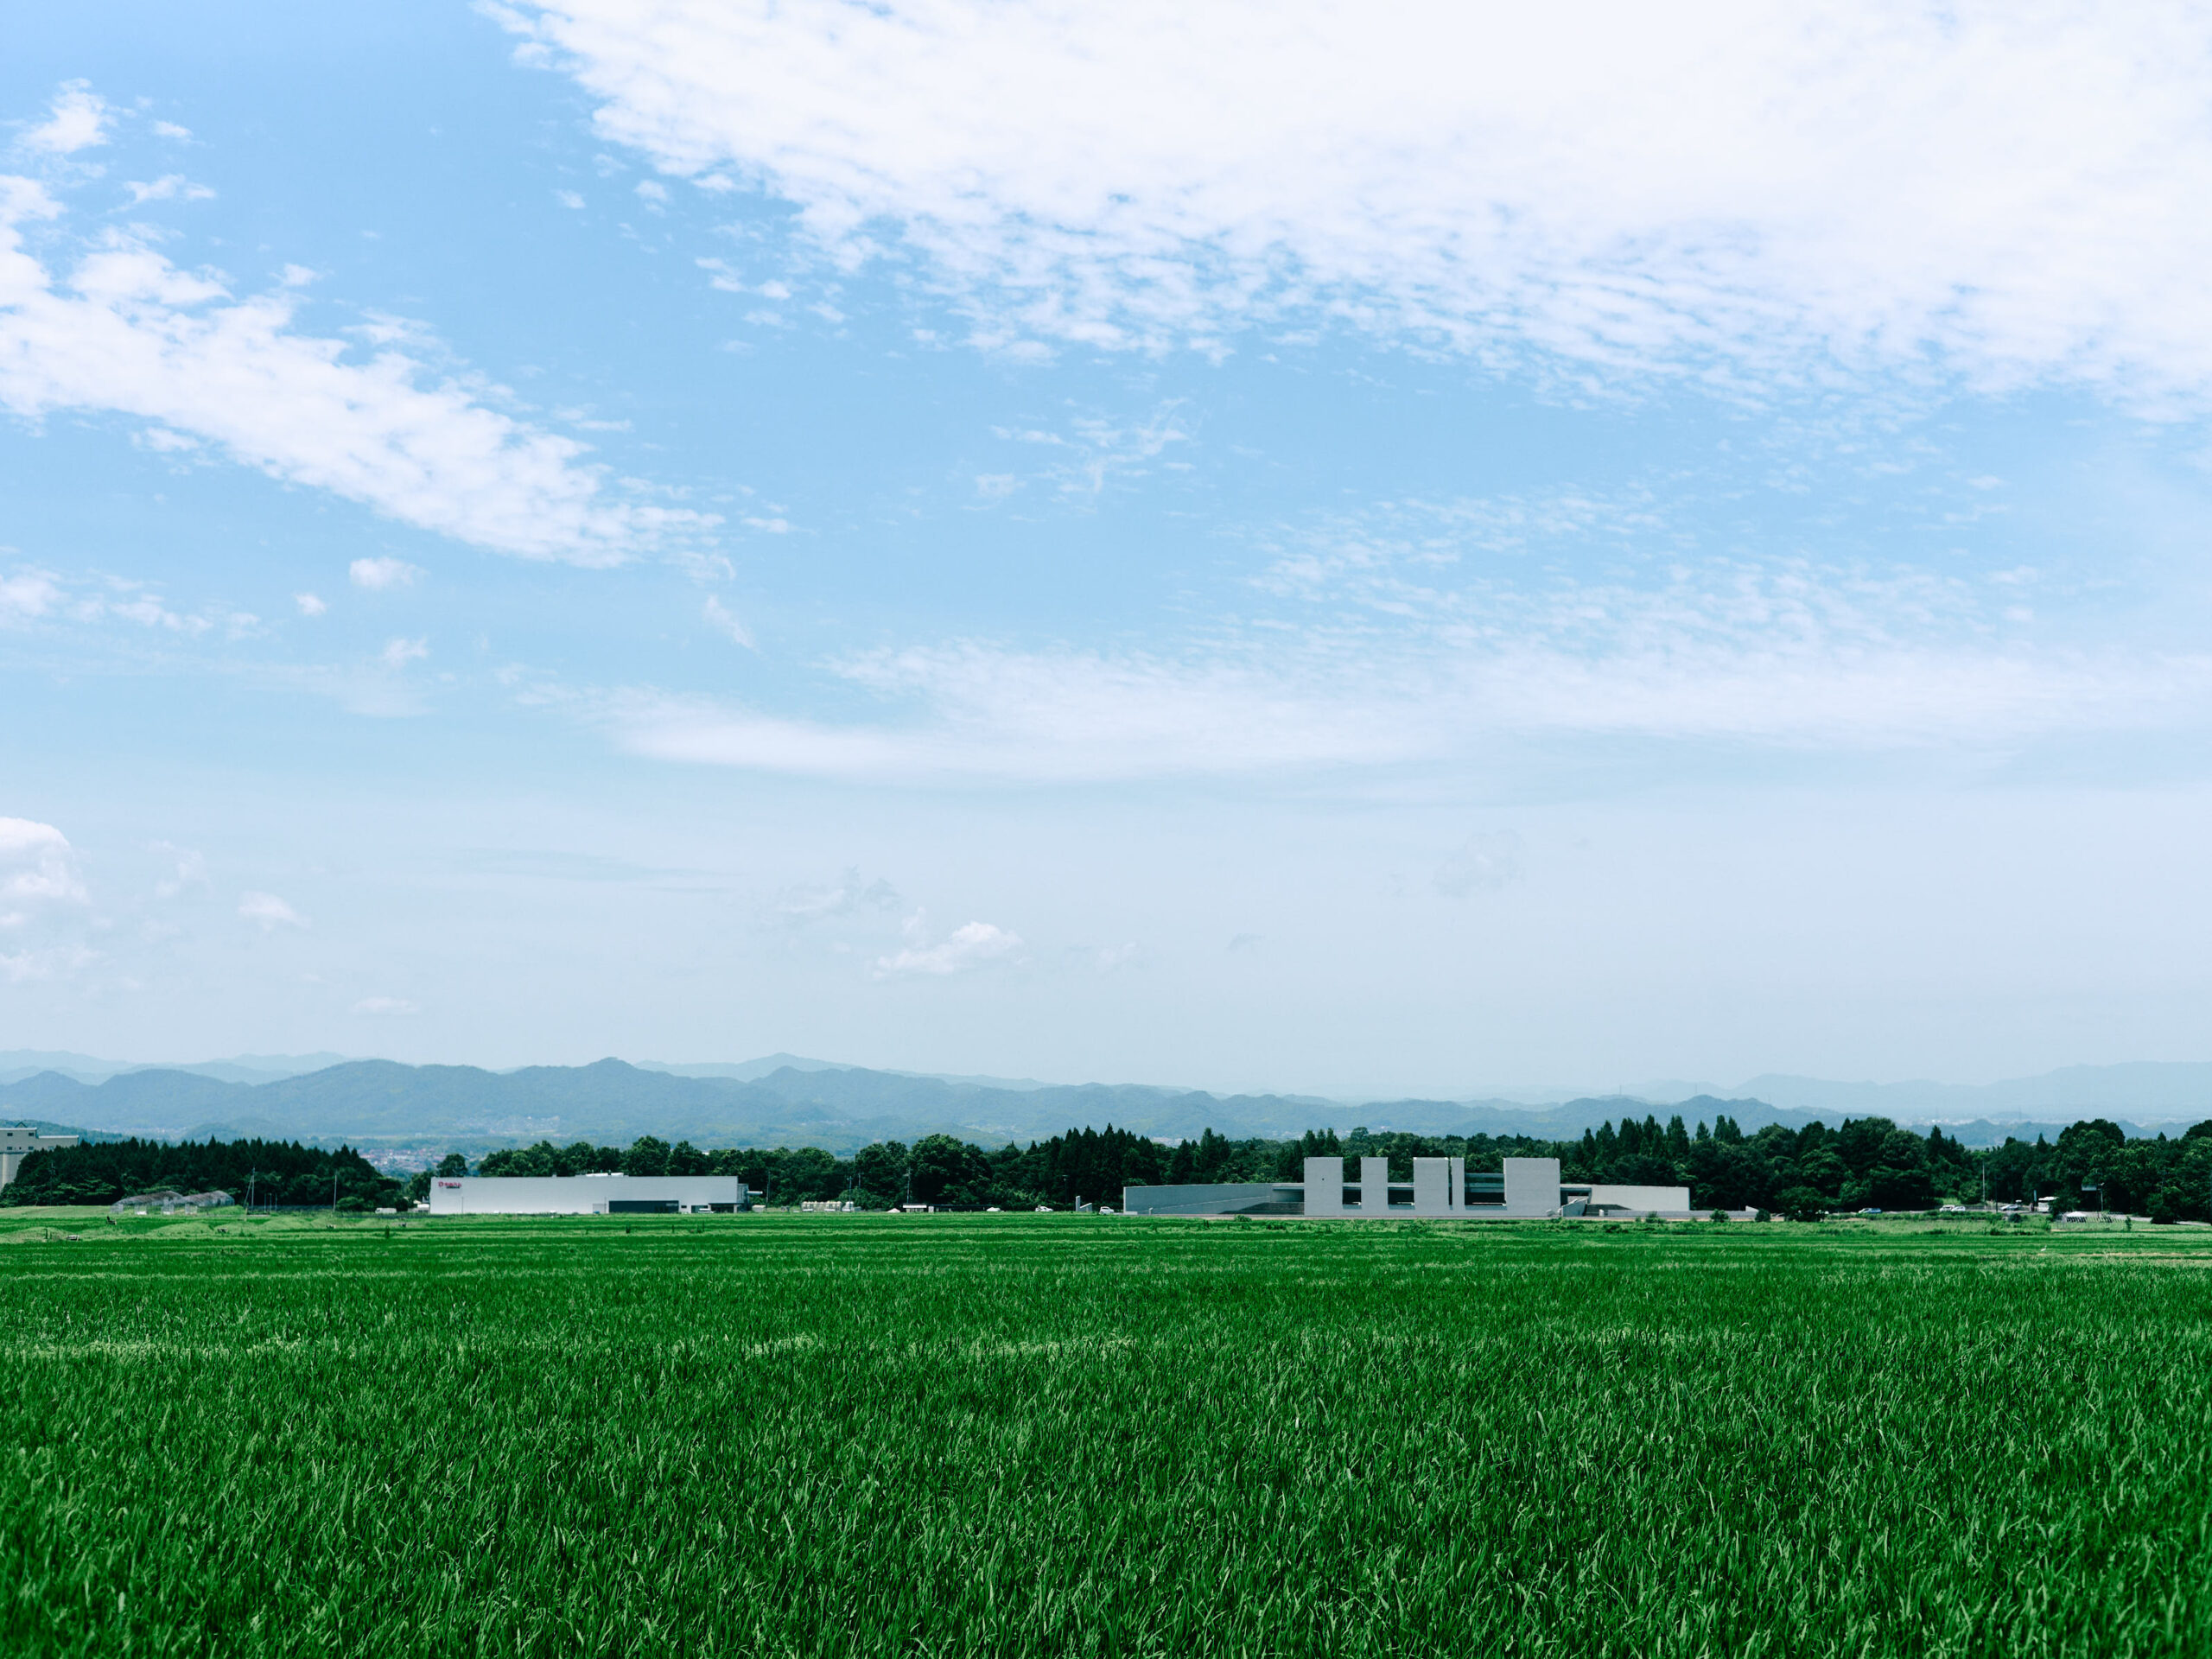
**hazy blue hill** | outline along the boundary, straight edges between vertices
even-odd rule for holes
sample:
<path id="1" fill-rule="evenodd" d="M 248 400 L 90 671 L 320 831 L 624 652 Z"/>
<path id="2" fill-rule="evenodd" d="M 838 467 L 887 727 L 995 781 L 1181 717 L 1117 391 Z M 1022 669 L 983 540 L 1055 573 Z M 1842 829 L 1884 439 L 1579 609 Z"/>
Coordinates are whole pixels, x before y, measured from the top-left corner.
<path id="1" fill-rule="evenodd" d="M 97 1087 L 55 1071 L 44 1071 L 22 1080 L 0 1086 L 0 1115 L 11 1119 L 40 1116 L 71 1122 L 79 1121 L 97 1094 Z"/>
<path id="2" fill-rule="evenodd" d="M 2193 1122 L 2212 1116 L 2212 1063 L 2140 1062 L 2098 1066 L 2072 1066 L 2034 1077 L 1979 1085 L 1947 1084 L 1923 1080 L 1887 1084 L 1839 1082 L 1778 1074 L 1754 1077 L 1741 1089 L 1784 1109 L 1811 1111 L 1832 1122 L 1842 1116 L 1885 1116 L 1902 1121 L 2050 1120 L 2054 1114 L 2067 1122 L 2082 1116 Z"/>
<path id="3" fill-rule="evenodd" d="M 358 1059 L 255 1084 L 175 1068 L 126 1070 L 91 1084 L 50 1069 L 0 1088 L 0 1116 L 170 1137 L 251 1135 L 321 1141 L 531 1140 L 623 1144 L 644 1133 L 706 1145 L 812 1144 L 842 1152 L 873 1141 L 948 1132 L 985 1145 L 1038 1139 L 1073 1128 L 1113 1124 L 1166 1140 L 1194 1136 L 1208 1127 L 1233 1137 L 1285 1137 L 1322 1128 L 1570 1139 L 1605 1121 L 1681 1115 L 1688 1125 L 1728 1115 L 1745 1130 L 1881 1114 L 1908 1123 L 1943 1118 L 1968 1145 L 1996 1144 L 2010 1133 L 2028 1140 L 2085 1115 L 2110 1116 L 2133 1134 L 2147 1124 L 2212 1117 L 2195 1091 L 2212 1067 L 2159 1065 L 2073 1069 L 2018 1084 L 1942 1091 L 1942 1111 L 1913 1109 L 1915 1085 L 1846 1084 L 1778 1078 L 1777 1098 L 1700 1096 L 1671 1103 L 1599 1096 L 1545 1104 L 1411 1098 L 1351 1104 L 1287 1094 L 1225 1096 L 1153 1085 L 995 1084 L 797 1060 L 747 1077 L 636 1066 L 612 1058 L 581 1067 L 532 1066 L 509 1071 Z M 2133 1109 L 2133 1101 L 2171 1103 L 2165 1110 Z M 1962 1109 L 1995 1098 L 1996 1109 Z"/>
<path id="4" fill-rule="evenodd" d="M 639 1069 L 685 1077 L 717 1078 L 748 1083 L 787 1068 L 802 1072 L 846 1070 L 842 1065 L 780 1052 L 743 1063 L 715 1063 L 675 1064 L 648 1060 L 634 1062 Z"/>
<path id="5" fill-rule="evenodd" d="M 722 1080 L 674 1077 L 611 1059 L 581 1067 L 529 1067 L 505 1073 L 464 1066 L 410 1067 L 389 1061 L 358 1061 L 255 1089 L 252 1109 L 258 1116 L 299 1125 L 304 1134 L 401 1135 L 442 1130 L 523 1135 L 613 1137 L 646 1133 L 671 1134 L 731 1121 L 733 1092 L 743 1087 Z"/>
<path id="6" fill-rule="evenodd" d="M 93 1084 L 127 1068 L 89 1056 L 65 1051 L 14 1050 L 0 1052 L 0 1086 L 10 1085 L 48 1072 L 82 1083 Z"/>
<path id="7" fill-rule="evenodd" d="M 86 1084 L 96 1084 L 118 1074 L 150 1071 L 182 1071 L 226 1082 L 261 1084 L 314 1071 L 343 1062 L 346 1057 L 330 1052 L 300 1056 L 245 1055 L 194 1063 L 121 1063 L 68 1052 L 18 1050 L 0 1052 L 0 1085 L 10 1084 L 49 1070 Z"/>
<path id="8" fill-rule="evenodd" d="M 249 1097 L 249 1087 L 181 1071 L 152 1070 L 117 1074 L 99 1084 L 87 1084 L 51 1071 L 0 1088 L 0 1115 L 40 1116 L 112 1129 L 158 1128 L 175 1135 L 187 1123 L 226 1113 L 232 1102 Z"/>

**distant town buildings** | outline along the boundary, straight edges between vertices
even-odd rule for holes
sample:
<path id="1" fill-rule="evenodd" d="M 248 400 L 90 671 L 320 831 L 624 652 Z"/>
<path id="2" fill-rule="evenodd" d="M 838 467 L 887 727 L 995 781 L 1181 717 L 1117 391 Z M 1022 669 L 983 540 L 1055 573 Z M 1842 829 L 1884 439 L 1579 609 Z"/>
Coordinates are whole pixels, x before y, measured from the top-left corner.
<path id="1" fill-rule="evenodd" d="M 1688 1216 L 1692 1213 L 1688 1187 L 1562 1183 L 1559 1160 L 1505 1158 L 1499 1173 L 1467 1173 L 1464 1158 L 1414 1158 L 1410 1181 L 1392 1181 L 1385 1157 L 1362 1157 L 1356 1179 L 1347 1175 L 1346 1160 L 1338 1157 L 1306 1158 L 1301 1181 L 1126 1187 L 1122 1207 L 1129 1214 L 1154 1216 L 1268 1215 L 1348 1218 L 1533 1219 L 1558 1216 Z"/>

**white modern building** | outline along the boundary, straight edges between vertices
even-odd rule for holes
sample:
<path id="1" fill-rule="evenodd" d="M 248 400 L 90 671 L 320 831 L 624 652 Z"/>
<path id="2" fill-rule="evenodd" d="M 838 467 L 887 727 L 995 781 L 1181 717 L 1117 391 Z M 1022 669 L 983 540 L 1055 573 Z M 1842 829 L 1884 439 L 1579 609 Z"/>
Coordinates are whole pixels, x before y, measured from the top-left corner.
<path id="1" fill-rule="evenodd" d="M 433 1177 L 428 1192 L 431 1214 L 582 1215 L 730 1212 L 747 1205 L 751 1196 L 746 1184 L 737 1178 L 719 1176 L 654 1177 L 590 1174 L 570 1177 Z"/>
<path id="2" fill-rule="evenodd" d="M 0 1188 L 4 1188 L 15 1179 L 23 1159 L 34 1151 L 75 1147 L 79 1144 L 79 1137 L 73 1135 L 46 1135 L 26 1125 L 0 1125 Z"/>
<path id="3" fill-rule="evenodd" d="M 1562 1184 L 1559 1160 L 1507 1158 L 1500 1173 L 1468 1174 L 1464 1158 L 1414 1158 L 1410 1182 L 1392 1181 L 1385 1157 L 1363 1157 L 1355 1179 L 1340 1157 L 1305 1159 L 1302 1181 L 1126 1187 L 1122 1207 L 1129 1214 L 1161 1216 L 1290 1215 L 1344 1218 L 1535 1219 L 1561 1215 L 1689 1215 L 1691 1193 L 1687 1186 L 1661 1187 Z"/>

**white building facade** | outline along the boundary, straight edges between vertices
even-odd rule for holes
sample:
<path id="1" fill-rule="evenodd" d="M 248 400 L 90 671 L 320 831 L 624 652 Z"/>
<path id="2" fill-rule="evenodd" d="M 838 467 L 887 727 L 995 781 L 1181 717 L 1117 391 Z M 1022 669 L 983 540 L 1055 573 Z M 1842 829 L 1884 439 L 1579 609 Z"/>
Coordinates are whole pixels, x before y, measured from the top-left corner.
<path id="1" fill-rule="evenodd" d="M 1393 1181 L 1385 1157 L 1363 1157 L 1354 1177 L 1341 1157 L 1306 1158 L 1302 1181 L 1126 1187 L 1122 1198 L 1126 1212 L 1142 1215 L 1291 1215 L 1336 1218 L 1537 1219 L 1562 1215 L 1689 1215 L 1689 1188 L 1563 1185 L 1558 1159 L 1506 1158 L 1500 1173 L 1468 1174 L 1463 1157 L 1414 1158 L 1411 1181 Z"/>
<path id="2" fill-rule="evenodd" d="M 581 1215 L 731 1212 L 748 1205 L 751 1196 L 746 1183 L 732 1176 L 658 1177 L 588 1174 L 573 1177 L 433 1177 L 429 1190 L 430 1214 Z"/>

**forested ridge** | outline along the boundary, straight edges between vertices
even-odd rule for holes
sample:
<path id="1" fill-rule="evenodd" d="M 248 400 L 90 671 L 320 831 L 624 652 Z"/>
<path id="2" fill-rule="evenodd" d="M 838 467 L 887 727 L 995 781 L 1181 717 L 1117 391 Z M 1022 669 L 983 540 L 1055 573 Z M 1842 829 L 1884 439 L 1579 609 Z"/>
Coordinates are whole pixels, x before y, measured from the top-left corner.
<path id="1" fill-rule="evenodd" d="M 474 1164 L 459 1153 L 446 1158 L 443 1173 L 574 1175 L 592 1172 L 735 1175 L 772 1204 L 844 1198 L 872 1209 L 911 1201 L 962 1210 L 1115 1202 L 1125 1185 L 1299 1179 L 1306 1155 L 1386 1156 L 1394 1179 L 1409 1179 L 1414 1156 L 1465 1156 L 1471 1172 L 1497 1171 L 1505 1157 L 1558 1157 L 1567 1181 L 1689 1186 L 1694 1206 L 1810 1214 L 1838 1209 L 1916 1210 L 1947 1201 L 2024 1201 L 2057 1195 L 2065 1207 L 2102 1207 L 2168 1219 L 2212 1220 L 2212 1120 L 2174 1137 L 2129 1138 L 2106 1119 L 2077 1121 L 2056 1138 L 1974 1150 L 1935 1128 L 1922 1134 L 1877 1117 L 1745 1133 L 1726 1114 L 1711 1122 L 1624 1118 L 1566 1141 L 1484 1135 L 1439 1137 L 1365 1129 L 1311 1132 L 1296 1140 L 1231 1139 L 1211 1130 L 1173 1146 L 1111 1125 L 989 1149 L 944 1135 L 874 1143 L 843 1159 L 815 1147 L 709 1149 L 643 1135 L 625 1147 L 547 1142 L 493 1153 Z M 103 1203 L 160 1187 L 229 1190 L 242 1199 L 251 1179 L 261 1203 L 327 1205 L 335 1175 L 340 1208 L 365 1209 L 426 1193 L 430 1171 L 402 1184 L 377 1172 L 359 1153 L 263 1141 L 170 1144 L 136 1140 L 33 1153 L 0 1199 L 10 1205 Z"/>
<path id="2" fill-rule="evenodd" d="M 340 1210 L 364 1211 L 397 1204 L 403 1184 L 377 1171 L 360 1154 L 345 1147 L 331 1151 L 290 1142 L 257 1140 L 168 1142 L 132 1138 L 37 1151 L 26 1155 L 15 1180 L 0 1193 L 0 1202 L 10 1205 L 110 1204 L 126 1197 L 169 1189 L 186 1193 L 224 1190 L 238 1202 L 289 1207 L 328 1206 L 334 1197 Z"/>

